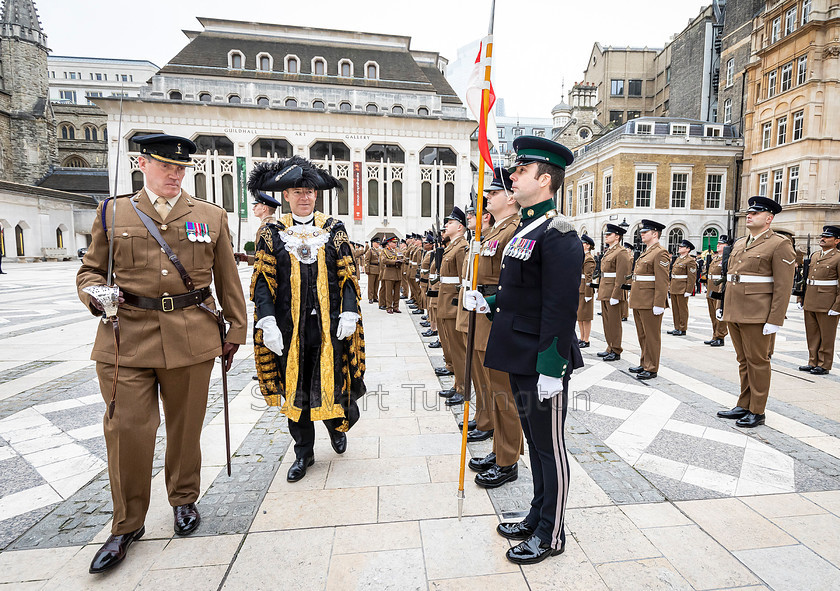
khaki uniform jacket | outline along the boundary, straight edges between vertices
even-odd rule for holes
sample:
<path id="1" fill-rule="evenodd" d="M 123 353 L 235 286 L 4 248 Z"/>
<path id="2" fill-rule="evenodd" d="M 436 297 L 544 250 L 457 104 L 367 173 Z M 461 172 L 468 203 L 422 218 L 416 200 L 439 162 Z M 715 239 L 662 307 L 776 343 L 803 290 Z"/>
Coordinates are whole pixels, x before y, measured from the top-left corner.
<path id="1" fill-rule="evenodd" d="M 621 299 L 623 291 L 621 287 L 626 281 L 626 277 L 632 273 L 632 257 L 629 253 L 620 243 L 616 243 L 607 250 L 604 254 L 601 261 L 601 276 L 599 281 L 598 298 L 599 301 L 606 301 L 612 299 Z M 616 277 L 604 277 L 605 273 L 615 273 Z"/>
<path id="2" fill-rule="evenodd" d="M 514 214 L 502 221 L 495 227 L 490 229 L 486 236 L 482 236 L 482 247 L 479 259 L 478 285 L 498 286 L 504 250 L 515 234 L 519 226 L 520 218 L 519 214 Z M 486 351 L 492 324 L 487 314 L 476 314 L 475 348 L 480 351 Z"/>
<path id="3" fill-rule="evenodd" d="M 132 197 L 117 199 L 115 224 L 112 217 L 113 202 L 107 201 L 107 231 L 114 227 L 114 279 L 121 290 L 139 296 L 157 298 L 188 292 L 177 270 L 145 227 L 128 200 L 132 199 L 157 225 L 163 238 L 178 257 L 198 289 L 213 285 L 226 319 L 231 323 L 226 340 L 231 343 L 242 344 L 246 343 L 247 323 L 245 299 L 234 259 L 226 212 L 222 208 L 190 196 L 184 190 L 164 222 L 151 203 L 144 189 Z M 160 368 L 169 369 L 194 365 L 221 355 L 221 342 L 217 322 L 210 314 L 194 305 L 168 312 L 141 309 L 124 304 L 118 310 L 121 336 L 119 364 L 125 367 Z M 103 229 L 100 204 L 92 229 L 92 241 L 76 279 L 79 297 L 95 316 L 101 315 L 90 303 L 90 297 L 81 290 L 89 286 L 105 284 L 109 257 L 108 237 Z M 91 360 L 114 363 L 114 339 L 112 326 L 99 322 Z M 186 229 L 186 222 L 206 223 L 209 227 L 210 243 L 189 241 Z M 203 302 L 213 310 L 217 306 L 211 296 Z"/>
<path id="4" fill-rule="evenodd" d="M 637 260 L 631 288 L 629 306 L 634 309 L 651 309 L 655 307 L 665 308 L 667 304 L 667 295 L 669 287 L 669 271 L 671 257 L 667 250 L 658 243 L 652 246 L 647 247 Z M 640 276 L 655 276 L 655 281 L 643 281 L 636 279 Z"/>
<path id="5" fill-rule="evenodd" d="M 840 286 L 837 285 L 840 278 L 840 251 L 833 249 L 826 254 L 819 251 L 812 254 L 810 261 L 808 280 L 834 281 L 835 285 L 831 286 L 815 285 L 807 285 L 804 300 L 804 309 L 813 312 L 827 312 L 831 309 L 840 313 Z"/>
<path id="6" fill-rule="evenodd" d="M 593 281 L 593 276 L 596 266 L 596 262 L 592 253 L 585 254 L 582 271 L 581 282 L 579 289 L 579 294 L 585 298 L 594 296 L 594 289 L 589 284 Z"/>
<path id="7" fill-rule="evenodd" d="M 366 253 L 364 259 L 365 272 L 370 275 L 378 275 L 380 271 L 380 255 L 381 251 L 379 249 L 371 247 Z"/>
<path id="8" fill-rule="evenodd" d="M 399 281 L 402 277 L 401 271 L 402 263 L 401 255 L 398 251 L 393 253 L 386 248 L 381 251 L 379 259 L 380 266 L 379 277 L 381 281 Z"/>
<path id="9" fill-rule="evenodd" d="M 697 276 L 697 263 L 695 258 L 689 254 L 678 257 L 673 266 L 671 271 L 670 292 L 673 295 L 678 295 L 683 297 L 685 293 L 693 293 L 696 284 Z M 688 277 L 685 279 L 676 278 L 673 276 L 681 276 L 682 274 Z"/>
<path id="10" fill-rule="evenodd" d="M 730 276 L 747 275 L 773 277 L 773 282 L 761 283 L 746 283 L 728 279 L 725 294 L 723 320 L 732 323 L 767 323 L 779 326 L 783 325 L 788 304 L 790 300 L 794 277 L 796 255 L 789 239 L 768 230 L 746 247 L 747 238 L 740 238 L 733 247 L 729 257 L 728 272 Z"/>
<path id="11" fill-rule="evenodd" d="M 461 273 L 468 248 L 468 243 L 463 236 L 450 241 L 443 254 L 440 273 L 440 278 L 451 277 L 458 277 L 458 283 L 444 283 L 442 279 L 439 286 L 438 319 L 455 319 L 457 312 L 457 301 L 453 304 L 453 299 L 457 300 L 459 287 L 463 277 Z"/>
<path id="12" fill-rule="evenodd" d="M 721 279 L 722 271 L 722 253 L 717 253 L 711 258 L 707 273 L 707 299 L 711 299 L 711 294 L 721 292 L 723 285 L 722 283 L 716 283 Z"/>
<path id="13" fill-rule="evenodd" d="M 420 272 L 420 287 L 423 292 L 428 289 L 430 270 L 432 262 L 433 251 L 422 251 L 422 259 L 419 266 Z"/>

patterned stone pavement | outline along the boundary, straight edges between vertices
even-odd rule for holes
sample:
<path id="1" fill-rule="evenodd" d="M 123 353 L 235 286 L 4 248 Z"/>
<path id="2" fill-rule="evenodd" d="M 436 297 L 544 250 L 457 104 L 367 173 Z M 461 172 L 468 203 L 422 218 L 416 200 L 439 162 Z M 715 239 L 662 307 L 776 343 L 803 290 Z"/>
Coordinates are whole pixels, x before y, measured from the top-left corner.
<path id="1" fill-rule="evenodd" d="M 798 373 L 805 347 L 801 313 L 791 306 L 773 357 L 773 385 L 766 426 L 745 432 L 714 416 L 719 409 L 733 405 L 737 394 L 737 366 L 731 345 L 714 350 L 702 344 L 711 331 L 703 297 L 693 298 L 687 337 L 663 336 L 662 370 L 658 379 L 641 384 L 626 370 L 639 360 L 633 320 L 625 323 L 623 360 L 609 365 L 594 355 L 604 346 L 598 315 L 593 323 L 592 347 L 584 352 L 586 364 L 573 378 L 567 432 L 572 471 L 566 554 L 533 567 L 517 568 L 502 558 L 507 543 L 492 532 L 499 519 L 516 519 L 528 506 L 532 485 L 525 457 L 517 482 L 486 492 L 468 481 L 465 519 L 455 519 L 460 408 L 447 409 L 435 391 L 450 384 L 433 376 L 431 368 L 442 363 L 438 351 L 424 347 L 415 315 L 387 316 L 365 303 L 369 394 L 363 401 L 363 420 L 353 429 L 347 454 L 336 457 L 320 429 L 315 465 L 302 483 L 286 484 L 289 438 L 285 417 L 264 406 L 255 385 L 251 347 L 243 347 L 230 375 L 233 458 L 233 477 L 225 474 L 219 372 L 214 372 L 203 437 L 202 526 L 194 537 L 174 539 L 162 478 L 163 430 L 159 434 L 147 534 L 120 569 L 103 578 L 86 575 L 87 562 L 110 528 L 110 501 L 101 426 L 103 408 L 89 352 L 97 322 L 79 305 L 72 282 L 78 263 L 8 264 L 0 289 L 0 550 L 0 589 L 146 588 L 227 589 L 281 588 L 334 589 L 629 589 L 837 589 L 840 583 L 840 381 L 834 374 L 818 377 Z M 318 555 L 294 557 L 286 553 L 291 542 L 325 549 Z M 284 554 L 284 569 L 266 567 L 265 553 Z M 469 445 L 469 455 L 485 455 L 490 441 Z M 241 276 L 246 287 L 251 270 L 243 266 Z M 668 311 L 662 331 L 672 328 Z"/>

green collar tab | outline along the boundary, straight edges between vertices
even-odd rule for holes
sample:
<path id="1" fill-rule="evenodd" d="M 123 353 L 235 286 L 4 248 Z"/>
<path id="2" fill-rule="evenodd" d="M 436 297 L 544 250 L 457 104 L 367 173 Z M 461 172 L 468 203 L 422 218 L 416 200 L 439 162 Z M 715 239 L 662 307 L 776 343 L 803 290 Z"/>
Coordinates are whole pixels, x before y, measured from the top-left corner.
<path id="1" fill-rule="evenodd" d="M 552 198 L 547 200 L 528 207 L 522 207 L 520 211 L 520 215 L 523 220 L 528 220 L 545 214 L 556 207 Z"/>

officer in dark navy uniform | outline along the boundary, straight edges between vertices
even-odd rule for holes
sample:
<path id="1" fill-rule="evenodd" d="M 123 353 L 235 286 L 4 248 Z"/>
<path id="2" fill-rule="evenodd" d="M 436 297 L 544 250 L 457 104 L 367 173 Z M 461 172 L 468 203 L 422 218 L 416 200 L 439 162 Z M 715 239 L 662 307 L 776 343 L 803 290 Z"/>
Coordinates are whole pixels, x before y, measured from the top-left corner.
<path id="1" fill-rule="evenodd" d="M 569 468 L 563 433 L 568 397 L 568 385 L 572 369 L 584 366 L 575 332 L 580 279 L 584 256 L 581 241 L 570 222 L 555 210 L 554 195 L 562 186 L 566 167 L 574 160 L 568 148 L 544 138 L 522 136 L 513 141 L 517 156 L 511 175 L 514 197 L 521 206 L 519 228 L 505 248 L 497 294 L 486 299 L 476 290 L 465 293 L 465 308 L 492 314 L 493 321 L 485 359 L 487 367 L 508 373 L 528 446 L 534 485 L 534 493 L 529 514 L 522 522 L 500 524 L 496 530 L 505 538 L 522 541 L 507 552 L 507 558 L 518 564 L 532 564 L 563 552 L 565 543 L 564 514 L 568 494 Z"/>

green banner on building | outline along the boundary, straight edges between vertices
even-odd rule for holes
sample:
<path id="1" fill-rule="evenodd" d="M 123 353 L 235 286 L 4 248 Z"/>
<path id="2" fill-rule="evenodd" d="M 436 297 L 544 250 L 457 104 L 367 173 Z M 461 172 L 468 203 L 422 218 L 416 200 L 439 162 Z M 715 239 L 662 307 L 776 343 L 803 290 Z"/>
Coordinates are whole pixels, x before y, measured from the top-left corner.
<path id="1" fill-rule="evenodd" d="M 246 157 L 236 157 L 237 169 L 238 196 L 239 204 L 239 216 L 243 221 L 248 219 L 247 179 L 246 162 Z"/>

